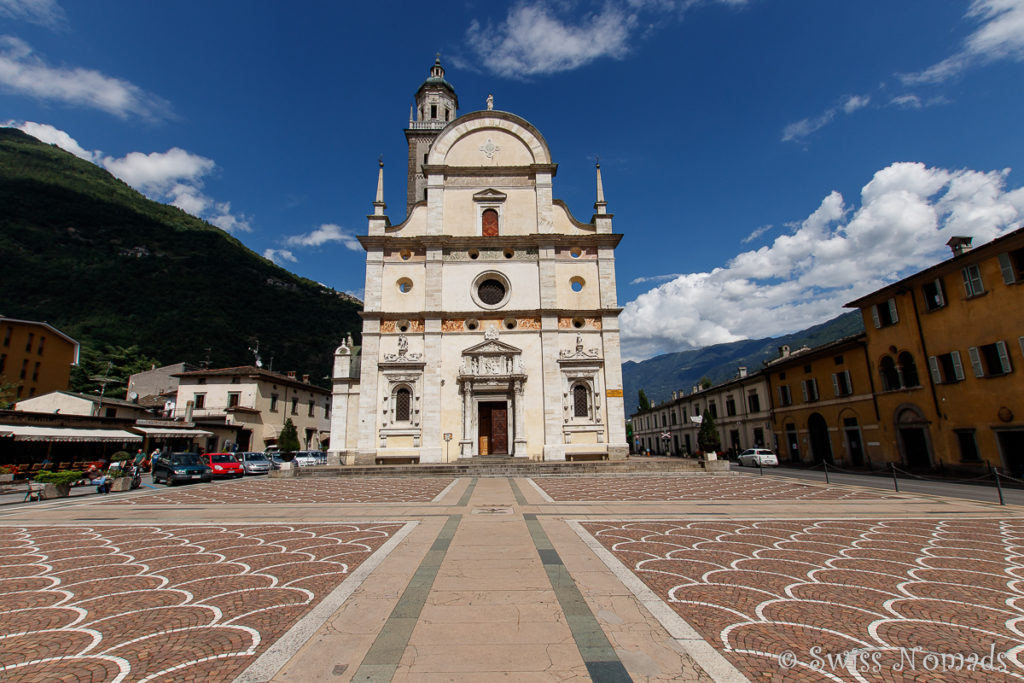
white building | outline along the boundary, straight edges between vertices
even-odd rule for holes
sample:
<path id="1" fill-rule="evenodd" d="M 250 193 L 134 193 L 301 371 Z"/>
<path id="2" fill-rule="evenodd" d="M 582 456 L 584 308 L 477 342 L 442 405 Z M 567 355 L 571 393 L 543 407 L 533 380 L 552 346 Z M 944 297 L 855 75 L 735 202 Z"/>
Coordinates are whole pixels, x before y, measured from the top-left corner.
<path id="1" fill-rule="evenodd" d="M 529 122 L 511 113 L 492 109 L 493 98 L 487 97 L 487 109 L 457 117 L 458 100 L 438 60 L 416 95 L 415 109 L 406 132 L 409 148 L 407 217 L 395 226 L 385 214 L 381 168 L 367 235 L 359 238 L 366 251 L 365 303 L 361 355 L 346 342 L 337 350 L 330 455 L 346 463 L 398 460 L 441 462 L 482 455 L 503 455 L 540 460 L 624 458 L 627 454 L 623 409 L 614 251 L 622 236 L 612 232 L 612 214 L 607 214 L 598 167 L 595 212 L 588 223 L 574 218 L 565 203 L 553 198 L 553 179 L 557 169 L 544 138 Z"/>
<path id="2" fill-rule="evenodd" d="M 311 384 L 308 375 L 299 380 L 292 371 L 285 375 L 253 366 L 243 366 L 230 368 L 189 371 L 175 375 L 179 380 L 173 418 L 199 424 L 206 428 L 212 428 L 219 422 L 227 426 L 238 427 L 237 443 L 240 450 L 263 450 L 276 443 L 286 420 L 290 419 L 296 428 L 301 449 L 319 449 L 329 430 L 331 415 L 330 392 Z"/>

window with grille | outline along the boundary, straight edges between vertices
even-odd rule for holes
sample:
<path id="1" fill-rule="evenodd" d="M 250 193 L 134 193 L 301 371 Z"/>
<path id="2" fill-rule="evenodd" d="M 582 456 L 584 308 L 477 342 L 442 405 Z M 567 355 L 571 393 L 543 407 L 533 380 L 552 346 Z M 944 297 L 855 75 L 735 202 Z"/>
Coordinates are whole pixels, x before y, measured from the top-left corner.
<path id="1" fill-rule="evenodd" d="M 504 299 L 506 291 L 505 286 L 499 281 L 495 279 L 487 279 L 479 285 L 478 290 L 479 299 L 487 305 L 494 305 L 498 304 Z"/>
<path id="2" fill-rule="evenodd" d="M 587 392 L 586 386 L 582 385 L 578 385 L 574 387 L 573 393 L 574 413 L 574 417 L 589 417 L 589 410 Z"/>
<path id="3" fill-rule="evenodd" d="M 410 421 L 411 397 L 411 392 L 406 388 L 399 388 L 395 394 L 395 421 Z"/>

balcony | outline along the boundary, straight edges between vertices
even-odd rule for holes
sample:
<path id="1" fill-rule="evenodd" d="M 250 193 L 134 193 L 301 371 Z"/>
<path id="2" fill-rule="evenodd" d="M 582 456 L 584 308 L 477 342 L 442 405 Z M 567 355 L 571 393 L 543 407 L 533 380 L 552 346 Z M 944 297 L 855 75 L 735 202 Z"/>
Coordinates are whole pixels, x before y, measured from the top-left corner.
<path id="1" fill-rule="evenodd" d="M 413 130 L 441 130 L 450 122 L 435 120 L 425 120 L 423 121 L 410 121 L 409 124 L 408 129 Z"/>

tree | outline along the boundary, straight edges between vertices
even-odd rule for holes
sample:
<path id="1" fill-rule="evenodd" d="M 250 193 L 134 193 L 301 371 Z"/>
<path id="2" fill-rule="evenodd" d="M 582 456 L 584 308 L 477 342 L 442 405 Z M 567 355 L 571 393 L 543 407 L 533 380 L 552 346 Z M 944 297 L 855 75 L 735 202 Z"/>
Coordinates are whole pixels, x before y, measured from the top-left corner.
<path id="1" fill-rule="evenodd" d="M 289 452 L 299 450 L 299 442 L 296 428 L 289 417 L 287 418 L 283 426 L 280 434 L 278 438 L 278 447 L 281 452 Z"/>
<path id="2" fill-rule="evenodd" d="M 643 412 L 651 409 L 651 404 L 644 390 L 640 388 L 639 393 L 639 411 Z"/>
<path id="3" fill-rule="evenodd" d="M 720 445 L 720 441 L 717 429 L 714 420 L 709 411 L 705 409 L 702 420 L 697 439 L 700 449 L 706 453 L 717 451 Z"/>
<path id="4" fill-rule="evenodd" d="M 159 361 L 144 354 L 137 345 L 124 347 L 106 344 L 101 352 L 89 346 L 83 346 L 80 353 L 79 365 L 72 368 L 70 382 L 72 391 L 84 393 L 101 393 L 101 384 L 93 377 L 108 377 L 112 379 L 104 390 L 104 395 L 113 398 L 125 398 L 129 377 L 133 374 L 149 370 L 161 365 Z"/>
<path id="5" fill-rule="evenodd" d="M 705 389 L 711 388 L 713 385 L 712 381 L 706 376 L 705 376 L 700 379 L 699 384 L 702 390 Z"/>

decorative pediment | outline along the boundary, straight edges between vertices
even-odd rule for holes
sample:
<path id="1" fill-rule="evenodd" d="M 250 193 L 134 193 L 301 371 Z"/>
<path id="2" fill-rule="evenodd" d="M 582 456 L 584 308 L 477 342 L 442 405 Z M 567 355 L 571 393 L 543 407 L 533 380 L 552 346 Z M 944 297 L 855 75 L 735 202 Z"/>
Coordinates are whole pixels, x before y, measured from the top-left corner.
<path id="1" fill-rule="evenodd" d="M 500 341 L 494 340 L 489 340 L 468 348 L 463 351 L 463 355 L 504 355 L 513 354 L 517 355 L 522 353 L 521 349 Z"/>
<path id="2" fill-rule="evenodd" d="M 504 202 L 508 195 L 496 189 L 491 188 L 478 192 L 473 195 L 473 200 L 477 202 Z"/>
<path id="3" fill-rule="evenodd" d="M 559 358 L 559 362 L 568 361 L 585 361 L 601 363 L 600 351 L 596 348 L 584 349 L 584 347 L 581 335 L 577 334 L 575 348 L 570 350 L 565 349 L 560 351 Z"/>

